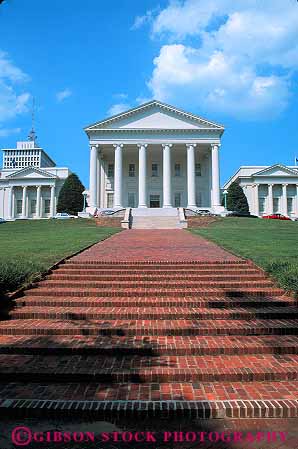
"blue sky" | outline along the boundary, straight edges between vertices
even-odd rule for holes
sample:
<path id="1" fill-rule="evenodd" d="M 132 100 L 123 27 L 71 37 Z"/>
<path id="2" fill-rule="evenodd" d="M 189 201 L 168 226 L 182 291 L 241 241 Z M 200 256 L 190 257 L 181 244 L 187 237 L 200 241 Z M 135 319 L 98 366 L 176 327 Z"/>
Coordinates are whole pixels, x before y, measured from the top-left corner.
<path id="1" fill-rule="evenodd" d="M 223 182 L 241 165 L 263 165 L 276 163 L 293 164 L 294 156 L 298 154 L 298 107 L 297 103 L 298 81 L 298 3 L 294 0 L 240 0 L 187 0 L 183 1 L 125 0 L 63 0 L 42 1 L 38 0 L 6 0 L 0 6 L 0 147 L 13 147 L 16 141 L 26 138 L 31 125 L 30 105 L 34 95 L 37 104 L 36 125 L 39 142 L 59 166 L 69 166 L 88 186 L 89 154 L 88 141 L 82 128 L 115 112 L 130 108 L 150 99 L 156 98 L 225 125 L 226 129 L 221 148 L 221 177 Z"/>

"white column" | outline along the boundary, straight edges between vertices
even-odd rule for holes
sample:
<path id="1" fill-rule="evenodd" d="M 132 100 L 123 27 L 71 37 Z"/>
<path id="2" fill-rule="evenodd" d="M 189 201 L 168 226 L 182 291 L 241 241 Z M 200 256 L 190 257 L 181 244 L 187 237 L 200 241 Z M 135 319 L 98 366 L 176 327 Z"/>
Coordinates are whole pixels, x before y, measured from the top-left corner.
<path id="1" fill-rule="evenodd" d="M 196 193 L 195 172 L 195 150 L 196 144 L 186 144 L 187 150 L 187 199 L 188 197 L 187 206 L 188 208 L 195 207 L 196 207 Z"/>
<path id="2" fill-rule="evenodd" d="M 255 215 L 259 216 L 259 184 L 255 184 L 254 187 L 254 204 L 255 202 L 254 207 Z"/>
<path id="3" fill-rule="evenodd" d="M 27 194 L 27 186 L 23 186 L 22 189 L 23 189 L 22 192 L 22 218 L 27 218 L 26 213 Z"/>
<path id="4" fill-rule="evenodd" d="M 138 207 L 141 208 L 146 208 L 147 206 L 147 159 L 146 155 L 147 151 L 147 144 L 138 144 L 139 152 L 139 202 Z"/>
<path id="5" fill-rule="evenodd" d="M 50 201 L 50 216 L 53 217 L 55 216 L 55 185 L 53 185 L 52 184 L 50 194 L 51 192 Z"/>
<path id="6" fill-rule="evenodd" d="M 267 213 L 269 214 L 273 214 L 273 186 L 272 184 L 268 184 L 268 209 Z"/>
<path id="7" fill-rule="evenodd" d="M 114 176 L 114 207 L 117 208 L 122 207 L 122 177 L 123 173 L 122 164 L 122 152 L 123 144 L 114 144 L 115 150 Z"/>
<path id="8" fill-rule="evenodd" d="M 288 215 L 287 206 L 287 185 L 289 184 L 282 184 L 282 211 L 283 215 Z"/>
<path id="9" fill-rule="evenodd" d="M 96 208 L 97 200 L 97 146 L 95 145 L 91 145 L 90 150 L 90 173 L 89 194 L 89 202 L 90 202 L 89 206 L 94 208 L 95 206 Z"/>
<path id="10" fill-rule="evenodd" d="M 168 208 L 172 207 L 171 194 L 171 150 L 172 144 L 163 144 L 163 199 L 163 206 L 164 208 Z"/>
<path id="11" fill-rule="evenodd" d="M 100 171 L 101 171 L 100 178 L 101 182 L 100 201 L 100 207 L 105 207 L 105 202 L 106 184 L 106 180 L 105 167 L 104 169 L 105 162 L 103 156 L 101 156 Z"/>
<path id="12" fill-rule="evenodd" d="M 217 207 L 221 205 L 220 202 L 220 185 L 219 164 L 219 150 L 220 144 L 211 144 L 211 148 L 212 170 L 212 207 Z"/>
<path id="13" fill-rule="evenodd" d="M 12 205 L 13 199 L 13 187 L 10 187 L 8 190 L 8 218 L 11 219 L 13 218 L 13 203 Z"/>
<path id="14" fill-rule="evenodd" d="M 37 186 L 37 190 L 36 203 L 36 218 L 40 218 L 41 214 L 41 186 Z"/>
<path id="15" fill-rule="evenodd" d="M 295 209 L 295 216 L 298 217 L 298 183 L 296 186 L 295 204 L 294 208 L 295 207 L 294 211 Z"/>
<path id="16" fill-rule="evenodd" d="M 99 150 L 97 153 L 97 170 L 96 168 L 97 174 L 97 184 L 96 195 L 97 201 L 96 205 L 98 208 L 101 207 L 101 200 L 100 202 L 101 196 L 101 154 Z"/>

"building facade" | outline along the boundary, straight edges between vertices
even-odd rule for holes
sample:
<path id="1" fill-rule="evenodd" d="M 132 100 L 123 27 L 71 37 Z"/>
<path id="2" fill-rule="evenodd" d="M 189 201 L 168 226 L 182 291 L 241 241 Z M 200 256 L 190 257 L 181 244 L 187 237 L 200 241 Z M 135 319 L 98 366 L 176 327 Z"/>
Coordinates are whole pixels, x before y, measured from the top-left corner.
<path id="1" fill-rule="evenodd" d="M 223 126 L 154 100 L 135 108 L 89 126 L 85 128 L 90 143 L 90 184 L 88 201 L 90 213 L 96 208 L 151 208 L 194 207 L 209 208 L 215 211 L 223 210 L 220 204 L 219 153 L 221 138 L 224 131 Z"/>
<path id="2" fill-rule="evenodd" d="M 70 173 L 69 168 L 64 168 L 56 167 L 55 163 L 47 154 L 43 149 L 38 146 L 35 139 L 32 140 L 17 142 L 17 147 L 13 149 L 3 149 L 3 169 L 0 170 L 0 217 L 10 220 L 12 219 L 41 218 L 52 218 L 56 213 L 56 208 L 59 192 L 65 180 Z"/>
<path id="3" fill-rule="evenodd" d="M 298 217 L 298 167 L 292 166 L 286 166 L 282 164 L 278 164 L 270 166 L 242 166 L 237 171 L 224 186 L 226 190 L 232 182 L 237 181 L 241 186 L 247 198 L 251 214 L 262 216 L 264 215 L 278 213 L 294 218 Z"/>

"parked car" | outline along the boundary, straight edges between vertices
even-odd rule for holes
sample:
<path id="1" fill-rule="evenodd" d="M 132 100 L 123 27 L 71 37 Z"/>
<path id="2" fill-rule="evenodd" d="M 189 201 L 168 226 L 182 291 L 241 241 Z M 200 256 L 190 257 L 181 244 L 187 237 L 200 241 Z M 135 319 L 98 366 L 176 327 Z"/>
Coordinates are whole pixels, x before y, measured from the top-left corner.
<path id="1" fill-rule="evenodd" d="M 254 218 L 259 218 L 258 216 L 250 214 L 250 213 L 239 212 L 233 211 L 235 212 L 230 212 L 226 214 L 226 217 L 237 217 Z"/>
<path id="2" fill-rule="evenodd" d="M 52 218 L 57 219 L 71 219 L 78 218 L 77 216 L 69 214 L 65 212 L 61 212 L 63 213 L 56 213 L 56 215 Z"/>
<path id="3" fill-rule="evenodd" d="M 6 223 L 6 220 L 5 219 L 0 217 L 0 225 L 2 223 Z"/>
<path id="4" fill-rule="evenodd" d="M 194 211 L 196 215 L 203 216 L 212 216 L 212 212 L 211 214 L 210 210 L 201 209 L 197 209 Z"/>
<path id="5" fill-rule="evenodd" d="M 107 216 L 112 215 L 117 211 L 115 211 L 112 209 L 107 209 L 105 210 L 100 211 L 96 214 L 99 216 Z"/>
<path id="6" fill-rule="evenodd" d="M 274 214 L 272 214 L 263 216 L 264 219 L 270 219 L 287 220 L 292 221 L 291 218 L 288 217 L 278 213 Z"/>

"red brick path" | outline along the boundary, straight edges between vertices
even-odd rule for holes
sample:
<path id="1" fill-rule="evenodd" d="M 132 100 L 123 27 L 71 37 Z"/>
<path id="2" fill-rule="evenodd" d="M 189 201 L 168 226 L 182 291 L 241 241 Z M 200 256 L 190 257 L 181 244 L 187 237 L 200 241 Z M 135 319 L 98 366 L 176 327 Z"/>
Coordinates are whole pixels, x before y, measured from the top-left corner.
<path id="1" fill-rule="evenodd" d="M 72 410 L 104 415 L 108 412 L 146 414 L 183 414 L 202 417 L 298 417 L 298 316 L 297 301 L 275 286 L 272 281 L 250 262 L 236 257 L 213 244 L 182 230 L 148 231 L 131 230 L 122 232 L 70 259 L 16 301 L 9 320 L 0 323 L 0 409 L 20 409 L 57 411 Z"/>

